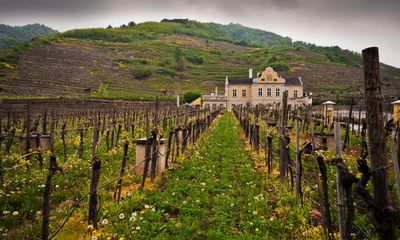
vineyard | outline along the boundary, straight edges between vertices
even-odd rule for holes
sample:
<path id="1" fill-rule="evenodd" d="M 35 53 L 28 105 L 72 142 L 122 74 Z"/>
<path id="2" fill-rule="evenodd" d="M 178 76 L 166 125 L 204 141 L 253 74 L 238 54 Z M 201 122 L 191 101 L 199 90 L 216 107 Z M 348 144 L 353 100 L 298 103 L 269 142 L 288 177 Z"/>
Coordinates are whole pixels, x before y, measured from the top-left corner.
<path id="1" fill-rule="evenodd" d="M 177 107 L 167 102 L 161 102 L 157 99 L 153 102 L 67 102 L 51 105 L 51 100 L 23 101 L 9 101 L 0 110 L 0 233 L 3 239 L 275 239 L 395 239 L 399 237 L 400 171 L 398 160 L 400 153 L 400 126 L 385 117 L 374 48 L 364 51 L 365 91 L 364 109 L 359 108 L 356 115 L 353 110 L 356 103 L 352 100 L 345 117 L 341 114 L 336 115 L 331 123 L 327 124 L 326 117 L 318 110 L 320 106 L 288 107 L 286 91 L 279 105 L 251 106 L 237 106 L 230 112 L 223 109 L 195 109 L 188 106 Z"/>

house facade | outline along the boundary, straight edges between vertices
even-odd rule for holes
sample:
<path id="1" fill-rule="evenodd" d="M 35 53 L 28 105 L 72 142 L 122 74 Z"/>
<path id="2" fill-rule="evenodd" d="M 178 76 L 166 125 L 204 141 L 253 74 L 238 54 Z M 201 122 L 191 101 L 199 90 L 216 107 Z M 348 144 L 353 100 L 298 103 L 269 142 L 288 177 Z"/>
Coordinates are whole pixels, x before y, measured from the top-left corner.
<path id="1" fill-rule="evenodd" d="M 253 78 L 252 69 L 249 69 L 249 74 L 248 78 L 226 78 L 225 89 L 225 95 L 227 100 L 226 105 L 228 109 L 232 109 L 236 105 L 246 106 L 248 104 L 255 106 L 261 104 L 265 105 L 270 104 L 279 104 L 282 100 L 283 92 L 288 91 L 288 105 L 292 107 L 300 105 L 307 105 L 312 103 L 311 95 L 305 96 L 303 89 L 303 84 L 300 77 L 288 78 L 284 78 L 275 71 L 271 67 L 267 67 L 263 72 L 258 74 L 255 78 Z"/>

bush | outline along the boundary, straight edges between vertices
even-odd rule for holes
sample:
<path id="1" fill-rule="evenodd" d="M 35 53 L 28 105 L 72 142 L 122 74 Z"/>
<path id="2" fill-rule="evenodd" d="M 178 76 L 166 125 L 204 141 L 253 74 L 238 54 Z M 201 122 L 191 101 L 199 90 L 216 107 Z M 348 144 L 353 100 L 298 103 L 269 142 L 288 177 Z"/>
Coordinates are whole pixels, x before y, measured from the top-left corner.
<path id="1" fill-rule="evenodd" d="M 132 70 L 132 75 L 133 73 L 134 78 L 141 80 L 149 77 L 152 75 L 152 72 L 150 68 L 136 68 Z"/>
<path id="2" fill-rule="evenodd" d="M 196 92 L 188 91 L 190 92 L 186 92 L 183 97 L 183 102 L 186 103 L 190 103 L 194 101 L 196 99 L 201 96 L 201 94 Z"/>
<path id="3" fill-rule="evenodd" d="M 186 59 L 190 62 L 194 64 L 200 65 L 204 63 L 204 60 L 202 56 L 199 56 L 196 55 L 192 56 L 187 56 Z"/>

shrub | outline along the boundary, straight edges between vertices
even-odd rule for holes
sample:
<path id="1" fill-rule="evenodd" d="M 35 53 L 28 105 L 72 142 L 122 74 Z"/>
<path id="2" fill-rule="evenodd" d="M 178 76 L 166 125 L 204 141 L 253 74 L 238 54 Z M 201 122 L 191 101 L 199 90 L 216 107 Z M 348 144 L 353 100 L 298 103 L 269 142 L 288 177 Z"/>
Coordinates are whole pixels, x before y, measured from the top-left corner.
<path id="1" fill-rule="evenodd" d="M 152 75 L 152 72 L 150 68 L 137 68 L 139 67 L 136 68 L 132 70 L 132 75 L 133 73 L 134 78 L 141 80 L 149 77 Z"/>
<path id="2" fill-rule="evenodd" d="M 189 91 L 185 93 L 183 97 L 183 102 L 186 103 L 190 103 L 194 101 L 196 99 L 201 96 L 201 94 L 196 92 Z"/>

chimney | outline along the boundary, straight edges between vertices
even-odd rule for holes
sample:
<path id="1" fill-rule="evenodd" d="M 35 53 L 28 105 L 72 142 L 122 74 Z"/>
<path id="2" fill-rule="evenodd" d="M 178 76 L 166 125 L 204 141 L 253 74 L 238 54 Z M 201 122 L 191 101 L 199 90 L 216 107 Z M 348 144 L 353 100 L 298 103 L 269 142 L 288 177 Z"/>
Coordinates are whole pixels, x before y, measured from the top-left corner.
<path id="1" fill-rule="evenodd" d="M 253 78 L 253 69 L 249 69 L 249 78 Z"/>
<path id="2" fill-rule="evenodd" d="M 226 76 L 225 83 L 226 87 L 229 83 L 228 82 L 228 76 Z"/>
<path id="3" fill-rule="evenodd" d="M 215 90 L 215 95 L 218 95 L 218 87 L 216 85 Z"/>

